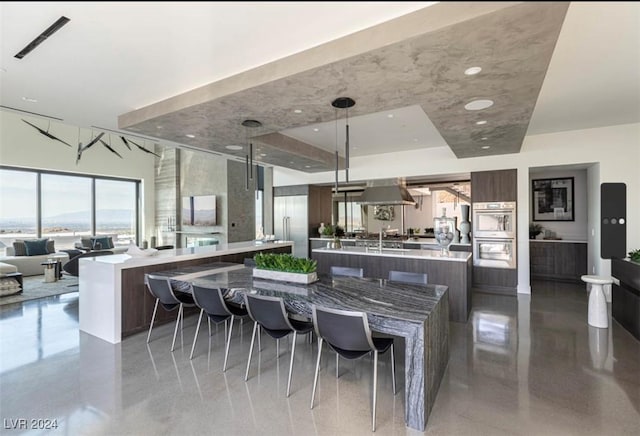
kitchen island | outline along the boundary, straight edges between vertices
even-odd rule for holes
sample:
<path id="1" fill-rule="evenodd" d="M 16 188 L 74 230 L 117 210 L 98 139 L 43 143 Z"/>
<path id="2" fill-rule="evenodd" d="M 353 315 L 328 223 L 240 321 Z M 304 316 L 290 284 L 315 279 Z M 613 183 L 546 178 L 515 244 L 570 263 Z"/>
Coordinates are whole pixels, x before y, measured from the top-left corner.
<path id="1" fill-rule="evenodd" d="M 319 248 L 312 250 L 312 258 L 318 262 L 318 273 L 323 274 L 329 274 L 331 266 L 339 266 L 359 268 L 363 268 L 365 277 L 387 279 L 390 270 L 420 273 L 426 273 L 430 284 L 439 284 L 448 286 L 449 290 L 450 321 L 467 322 L 471 307 L 471 272 L 472 268 L 471 253 L 465 252 L 451 252 L 444 257 L 439 250 L 395 249 L 384 249 L 365 247 L 344 247 L 339 249 Z"/>
<path id="2" fill-rule="evenodd" d="M 311 318 L 313 304 L 336 309 L 361 311 L 366 312 L 372 330 L 405 338 L 405 422 L 407 426 L 420 431 L 424 431 L 449 359 L 449 332 L 447 287 L 439 285 L 424 286 L 390 282 L 386 280 L 348 277 L 334 278 L 320 275 L 320 281 L 307 285 L 255 278 L 250 268 L 241 267 L 220 273 L 217 269 L 207 276 L 192 269 L 185 274 L 184 270 L 160 273 L 174 281 L 191 283 L 210 288 L 222 288 L 225 292 L 225 298 L 241 304 L 245 293 L 282 297 L 288 311 Z M 177 284 L 176 288 L 189 289 Z"/>
<path id="3" fill-rule="evenodd" d="M 119 343 L 124 337 L 149 329 L 155 301 L 146 288 L 144 282 L 144 274 L 221 262 L 230 262 L 242 264 L 246 257 L 252 257 L 256 252 L 291 253 L 293 242 L 279 242 L 263 243 L 248 241 L 210 246 L 158 251 L 155 256 L 135 257 L 124 254 L 82 258 L 79 262 L 79 320 L 80 330 L 112 343 Z M 158 310 L 154 325 L 175 321 L 175 313 Z"/>

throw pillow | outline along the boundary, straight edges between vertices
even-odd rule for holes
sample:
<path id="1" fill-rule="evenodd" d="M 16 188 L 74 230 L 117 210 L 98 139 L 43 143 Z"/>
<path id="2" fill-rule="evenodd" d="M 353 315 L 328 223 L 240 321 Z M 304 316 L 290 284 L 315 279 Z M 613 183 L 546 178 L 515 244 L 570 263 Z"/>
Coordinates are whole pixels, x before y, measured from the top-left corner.
<path id="1" fill-rule="evenodd" d="M 91 238 L 91 247 L 93 250 L 97 250 L 113 248 L 112 245 L 111 238 L 109 237 L 97 237 L 95 238 Z"/>
<path id="2" fill-rule="evenodd" d="M 47 239 L 39 239 L 37 240 L 25 240 L 24 242 L 26 249 L 26 255 L 29 256 L 44 255 L 48 254 L 47 251 Z"/>
<path id="3" fill-rule="evenodd" d="M 13 242 L 14 254 L 14 256 L 25 256 L 27 255 L 26 251 L 26 247 L 24 241 L 18 241 L 18 240 Z"/>
<path id="4" fill-rule="evenodd" d="M 46 245 L 47 254 L 51 254 L 56 252 L 55 249 L 55 241 L 51 239 L 48 239 Z"/>

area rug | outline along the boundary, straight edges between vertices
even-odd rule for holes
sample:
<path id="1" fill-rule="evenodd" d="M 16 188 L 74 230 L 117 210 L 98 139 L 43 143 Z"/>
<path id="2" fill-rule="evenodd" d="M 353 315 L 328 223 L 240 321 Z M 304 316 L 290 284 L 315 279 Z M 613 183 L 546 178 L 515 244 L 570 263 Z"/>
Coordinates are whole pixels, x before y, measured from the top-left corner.
<path id="1" fill-rule="evenodd" d="M 44 275 L 38 275 L 40 276 L 23 277 L 23 292 L 19 294 L 2 297 L 0 297 L 0 305 L 12 304 L 30 300 L 69 293 L 78 291 L 78 277 L 66 276 L 62 279 L 55 282 L 49 283 L 44 283 Z"/>

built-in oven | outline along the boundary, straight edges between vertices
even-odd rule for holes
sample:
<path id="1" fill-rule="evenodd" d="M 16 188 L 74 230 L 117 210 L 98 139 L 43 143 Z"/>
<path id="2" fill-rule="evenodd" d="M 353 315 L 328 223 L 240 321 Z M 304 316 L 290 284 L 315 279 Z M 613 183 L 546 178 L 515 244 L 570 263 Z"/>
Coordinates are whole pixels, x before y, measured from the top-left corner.
<path id="1" fill-rule="evenodd" d="M 473 237 L 515 238 L 516 226 L 516 202 L 488 202 L 486 203 L 473 203 Z"/>
<path id="2" fill-rule="evenodd" d="M 517 254 L 516 240 L 511 238 L 490 238 L 474 237 L 473 242 L 473 257 L 475 266 L 485 267 L 502 268 L 515 269 L 517 265 L 516 252 Z"/>

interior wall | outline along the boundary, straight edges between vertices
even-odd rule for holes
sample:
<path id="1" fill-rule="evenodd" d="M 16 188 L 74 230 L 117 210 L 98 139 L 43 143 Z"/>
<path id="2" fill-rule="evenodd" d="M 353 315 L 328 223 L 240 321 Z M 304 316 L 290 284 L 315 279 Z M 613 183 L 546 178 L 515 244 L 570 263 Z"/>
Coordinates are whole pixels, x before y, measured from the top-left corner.
<path id="1" fill-rule="evenodd" d="M 196 237 L 211 237 L 216 239 L 221 243 L 228 243 L 228 216 L 229 210 L 227 170 L 227 160 L 216 155 L 181 149 L 180 154 L 180 197 L 189 196 L 216 195 L 216 212 L 217 226 L 201 226 L 181 225 L 182 231 L 207 233 L 212 232 L 220 232 L 214 235 L 190 235 Z M 176 211 L 181 209 L 181 200 Z M 180 213 L 176 213 L 177 219 L 181 218 Z M 182 247 L 185 241 L 183 235 Z"/>
<path id="2" fill-rule="evenodd" d="M 370 180 L 372 173 L 381 178 L 388 178 L 433 175 L 442 175 L 509 168 L 517 168 L 518 177 L 518 292 L 530 294 L 529 273 L 529 246 L 528 223 L 530 211 L 529 168 L 553 165 L 591 164 L 600 163 L 598 180 L 592 183 L 615 182 L 627 183 L 628 223 L 640 223 L 640 208 L 635 206 L 640 195 L 640 123 L 611 126 L 526 136 L 523 143 L 520 153 L 461 159 L 457 159 L 448 147 L 429 148 L 371 156 L 351 157 L 350 180 Z M 332 172 L 309 174 L 299 171 L 277 168 L 274 172 L 274 186 L 307 183 L 329 183 L 335 178 Z M 610 261 L 601 259 L 594 243 L 589 249 L 589 255 L 593 257 L 596 274 L 610 275 Z M 640 247 L 640 226 L 630 224 L 627 228 L 627 245 L 628 249 Z M 594 222 L 594 239 L 600 239 L 599 219 Z M 599 203 L 589 202 L 589 215 L 594 208 L 599 208 Z M 342 170 L 339 177 L 345 177 Z"/>
<path id="3" fill-rule="evenodd" d="M 575 170 L 547 170 L 535 168 L 535 170 L 531 170 L 529 176 L 529 186 L 531 201 L 533 202 L 532 180 L 537 179 L 559 178 L 574 177 L 574 200 L 573 205 L 575 221 L 535 221 L 545 229 L 555 232 L 558 237 L 564 240 L 587 241 L 588 227 L 588 196 L 587 169 Z M 533 222 L 533 204 L 532 202 L 529 217 L 529 222 Z M 540 234 L 537 239 L 542 239 L 544 235 Z"/>
<path id="4" fill-rule="evenodd" d="M 412 195 L 417 204 L 418 208 L 409 206 L 405 206 L 405 224 L 406 228 L 420 228 L 420 234 L 424 234 L 426 228 L 433 228 L 433 195 L 421 195 L 423 196 Z"/>
<path id="5" fill-rule="evenodd" d="M 80 161 L 76 163 L 78 142 L 86 144 L 99 132 L 46 119 L 0 110 L 0 164 L 10 166 L 84 174 L 127 178 L 141 181 L 142 201 L 140 242 L 155 234 L 155 180 L 154 165 L 155 157 L 136 148 L 129 150 L 116 134 L 105 134 L 102 139 L 122 155 L 122 159 L 114 154 L 99 142 L 84 152 Z M 43 135 L 21 120 L 26 120 L 71 145 L 70 147 Z M 134 141 L 150 150 L 154 150 L 154 144 L 134 137 Z"/>
<path id="6" fill-rule="evenodd" d="M 599 228 L 601 203 L 600 198 L 600 164 L 594 164 L 587 169 L 588 199 L 588 236 L 588 270 L 589 274 L 597 274 L 597 265 L 600 258 L 601 243 L 600 239 L 597 235 L 596 229 Z M 631 204 L 628 197 L 628 204 Z"/>
<path id="7" fill-rule="evenodd" d="M 227 217 L 227 242 L 234 242 L 254 240 L 256 236 L 255 209 L 255 190 L 257 178 L 255 171 L 253 180 L 249 180 L 248 189 L 246 187 L 245 164 L 231 160 L 227 160 L 227 202 L 228 208 Z"/>

